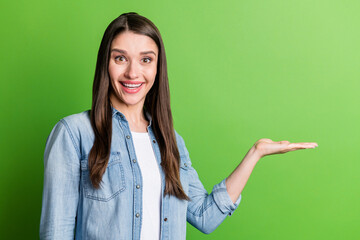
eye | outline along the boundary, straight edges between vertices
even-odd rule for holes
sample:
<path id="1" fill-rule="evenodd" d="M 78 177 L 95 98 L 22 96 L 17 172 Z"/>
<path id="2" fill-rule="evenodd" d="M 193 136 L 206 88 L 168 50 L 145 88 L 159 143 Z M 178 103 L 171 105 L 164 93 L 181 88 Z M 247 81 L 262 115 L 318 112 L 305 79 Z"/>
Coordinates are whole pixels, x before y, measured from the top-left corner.
<path id="1" fill-rule="evenodd" d="M 120 55 L 121 56 L 117 56 L 113 59 L 115 59 L 115 61 L 125 61 L 126 59 L 124 56 Z"/>
<path id="2" fill-rule="evenodd" d="M 148 57 L 144 58 L 143 57 L 143 62 L 148 63 L 150 63 L 152 60 L 152 58 Z"/>

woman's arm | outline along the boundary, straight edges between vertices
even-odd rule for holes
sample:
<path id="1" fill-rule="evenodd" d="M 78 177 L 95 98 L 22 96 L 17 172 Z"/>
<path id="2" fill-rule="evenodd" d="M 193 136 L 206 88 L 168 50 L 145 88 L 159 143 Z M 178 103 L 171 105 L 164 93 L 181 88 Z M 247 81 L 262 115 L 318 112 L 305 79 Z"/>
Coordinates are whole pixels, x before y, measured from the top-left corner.
<path id="1" fill-rule="evenodd" d="M 80 157 L 79 148 L 75 144 L 73 135 L 72 135 L 66 122 L 62 119 L 53 129 L 47 140 L 44 156 L 44 180 L 41 217 L 40 226 L 40 239 L 59 239 L 63 240 L 68 239 L 74 239 L 74 234 L 79 194 L 80 166 Z"/>
<path id="2" fill-rule="evenodd" d="M 227 216 L 231 215 L 238 206 L 241 200 L 241 193 L 251 173 L 259 159 L 267 155 L 278 153 L 283 153 L 299 149 L 312 148 L 318 145 L 315 143 L 291 143 L 287 141 L 275 142 L 269 139 L 261 139 L 254 144 L 237 168 L 231 173 L 229 177 L 216 184 L 209 195 L 200 180 L 196 171 L 192 166 L 188 151 L 185 145 L 183 138 L 177 134 L 177 138 L 180 149 L 183 149 L 183 155 L 182 160 L 186 163 L 187 180 L 189 184 L 189 191 L 188 195 L 190 199 L 187 209 L 187 221 L 192 225 L 202 232 L 208 234 L 215 230 Z"/>
<path id="3" fill-rule="evenodd" d="M 176 131 L 176 137 L 181 156 L 181 171 L 184 177 L 183 178 L 182 183 L 187 189 L 186 193 L 190 199 L 187 203 L 186 218 L 188 222 L 203 233 L 208 234 L 217 228 L 225 218 L 233 213 L 241 201 L 241 197 L 240 196 L 234 204 L 226 191 L 225 178 L 219 183 L 214 186 L 210 194 L 207 191 L 200 180 L 196 170 L 193 168 L 191 160 L 183 139 Z"/>
<path id="4" fill-rule="evenodd" d="M 239 197 L 255 166 L 259 159 L 267 155 L 275 154 L 284 153 L 301 149 L 314 148 L 319 145 L 313 142 L 307 143 L 291 143 L 288 141 L 283 141 L 275 142 L 269 139 L 259 139 L 247 153 L 242 161 L 226 180 L 226 185 L 227 191 L 231 199 L 234 203 Z"/>

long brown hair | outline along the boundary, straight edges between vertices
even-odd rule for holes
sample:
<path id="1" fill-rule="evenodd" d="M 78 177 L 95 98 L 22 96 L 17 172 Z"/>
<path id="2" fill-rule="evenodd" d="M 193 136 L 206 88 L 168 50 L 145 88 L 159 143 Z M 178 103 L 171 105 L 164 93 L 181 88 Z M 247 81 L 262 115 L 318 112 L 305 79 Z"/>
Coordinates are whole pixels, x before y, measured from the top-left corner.
<path id="1" fill-rule="evenodd" d="M 157 73 L 154 84 L 148 93 L 145 100 L 144 106 L 144 110 L 150 113 L 152 117 L 152 127 L 160 149 L 161 157 L 161 166 L 165 174 L 165 194 L 173 195 L 180 199 L 190 200 L 183 190 L 180 180 L 179 166 L 180 164 L 180 157 L 176 142 L 172 116 L 170 106 L 170 95 L 165 50 L 160 33 L 156 26 L 148 19 L 134 12 L 129 12 L 121 15 L 112 21 L 106 29 L 102 39 L 98 53 L 93 88 L 93 92 L 91 114 L 91 122 L 95 137 L 94 143 L 89 155 L 88 160 L 92 185 L 96 188 L 100 187 L 101 180 L 108 163 L 110 154 L 112 131 L 112 114 L 109 96 L 112 88 L 108 71 L 111 44 L 113 39 L 119 34 L 124 31 L 131 31 L 135 33 L 145 35 L 153 39 L 159 50 L 159 55 L 157 67 Z"/>

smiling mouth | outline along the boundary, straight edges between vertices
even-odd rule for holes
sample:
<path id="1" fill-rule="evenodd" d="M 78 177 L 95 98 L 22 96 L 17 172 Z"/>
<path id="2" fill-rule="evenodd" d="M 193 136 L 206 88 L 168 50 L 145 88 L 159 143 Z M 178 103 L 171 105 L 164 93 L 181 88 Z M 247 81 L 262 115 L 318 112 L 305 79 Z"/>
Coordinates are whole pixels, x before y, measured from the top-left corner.
<path id="1" fill-rule="evenodd" d="M 143 83 L 135 84 L 130 84 L 122 82 L 121 83 L 122 85 L 127 88 L 131 89 L 135 89 L 140 87 Z"/>

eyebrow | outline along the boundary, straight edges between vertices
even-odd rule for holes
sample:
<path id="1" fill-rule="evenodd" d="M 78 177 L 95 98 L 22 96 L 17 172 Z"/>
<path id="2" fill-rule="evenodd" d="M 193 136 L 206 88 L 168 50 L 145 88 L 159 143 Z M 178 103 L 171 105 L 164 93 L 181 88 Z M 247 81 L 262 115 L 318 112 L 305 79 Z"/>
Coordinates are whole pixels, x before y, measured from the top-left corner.
<path id="1" fill-rule="evenodd" d="M 117 52 L 126 54 L 127 52 L 124 50 L 115 48 L 110 51 L 112 52 Z M 151 54 L 151 53 L 155 55 L 156 57 L 156 53 L 154 51 L 148 50 L 150 51 L 144 51 L 139 53 L 142 54 Z"/>

